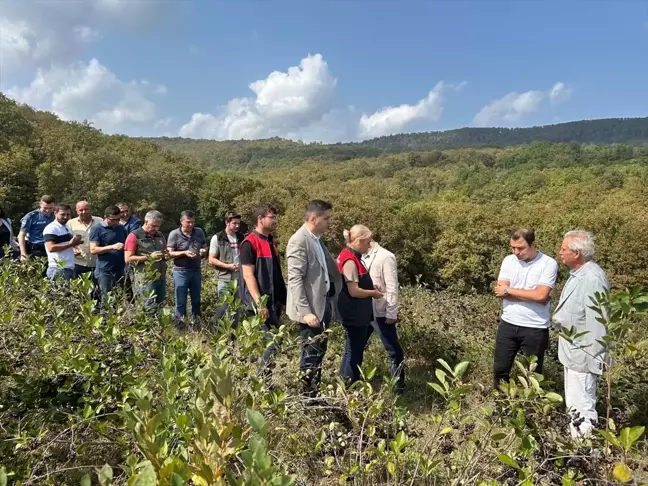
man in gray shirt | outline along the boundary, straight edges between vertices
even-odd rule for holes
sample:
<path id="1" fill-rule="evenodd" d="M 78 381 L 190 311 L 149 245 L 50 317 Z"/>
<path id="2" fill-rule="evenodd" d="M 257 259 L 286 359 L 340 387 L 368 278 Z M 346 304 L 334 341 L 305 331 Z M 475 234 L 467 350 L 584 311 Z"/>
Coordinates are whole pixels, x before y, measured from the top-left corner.
<path id="1" fill-rule="evenodd" d="M 561 261 L 570 268 L 570 276 L 564 287 L 552 319 L 557 328 L 566 331 L 572 330 L 576 336 L 571 342 L 561 336 L 559 340 L 559 359 L 564 367 L 565 403 L 572 418 L 570 426 L 571 435 L 575 438 L 587 436 L 597 424 L 596 397 L 597 379 L 602 374 L 604 364 L 607 359 L 607 351 L 600 341 L 606 334 L 606 327 L 597 320 L 599 314 L 591 308 L 593 304 L 591 299 L 598 292 L 603 293 L 609 289 L 608 280 L 604 272 L 593 260 L 595 248 L 594 237 L 591 233 L 581 230 L 567 232 L 560 250 Z"/>
<path id="2" fill-rule="evenodd" d="M 187 296 L 189 295 L 191 302 L 192 315 L 194 319 L 200 315 L 201 297 L 201 259 L 207 255 L 206 238 L 202 229 L 194 227 L 195 215 L 192 211 L 186 210 L 181 213 L 180 227 L 172 231 L 169 235 L 167 246 L 170 258 L 174 259 L 173 275 L 175 291 L 176 320 L 179 324 L 187 315 Z"/>

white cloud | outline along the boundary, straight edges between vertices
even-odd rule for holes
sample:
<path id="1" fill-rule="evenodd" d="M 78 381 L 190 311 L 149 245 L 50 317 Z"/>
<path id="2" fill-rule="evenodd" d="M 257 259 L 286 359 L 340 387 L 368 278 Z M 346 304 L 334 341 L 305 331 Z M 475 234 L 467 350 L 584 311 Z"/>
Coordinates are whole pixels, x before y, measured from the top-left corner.
<path id="1" fill-rule="evenodd" d="M 9 96 L 38 109 L 52 111 L 65 120 L 88 120 L 94 122 L 97 127 L 109 133 L 127 133 L 145 132 L 157 122 L 157 107 L 147 96 L 154 93 L 160 87 L 152 87 L 149 83 L 135 81 L 125 82 L 117 78 L 115 74 L 94 58 L 89 63 L 78 63 L 65 67 L 54 67 L 47 69 L 39 69 L 34 79 L 29 86 L 21 88 L 14 86 L 6 92 Z"/>
<path id="2" fill-rule="evenodd" d="M 206 113 L 195 113 L 189 122 L 180 128 L 180 135 L 185 137 L 223 139 L 249 139 L 279 136 L 297 132 L 321 121 L 330 111 L 336 88 L 337 81 L 330 73 L 327 64 L 320 54 L 306 56 L 298 66 L 289 67 L 286 72 L 273 71 L 267 78 L 250 83 L 249 88 L 256 94 L 252 97 L 231 99 L 218 115 Z"/>
<path id="3" fill-rule="evenodd" d="M 558 103 L 566 100 L 570 98 L 571 94 L 571 89 L 565 83 L 561 82 L 556 82 L 549 93 L 549 97 L 552 103 Z"/>
<path id="4" fill-rule="evenodd" d="M 439 82 L 428 94 L 426 98 L 422 99 L 415 105 L 409 105 L 405 104 L 395 107 L 390 107 L 384 108 L 370 115 L 362 115 L 359 122 L 358 133 L 360 138 L 371 138 L 388 135 L 400 132 L 405 125 L 414 120 L 425 119 L 433 121 L 438 121 L 441 116 L 443 109 L 443 101 L 441 94 L 444 87 L 443 82 Z"/>
<path id="5" fill-rule="evenodd" d="M 140 31 L 160 21 L 162 16 L 167 15 L 177 2 L 150 1 L 112 0 L 42 1 L 15 0 L 3 0 L 0 18 L 0 65 L 1 73 L 4 77 L 28 69 L 49 67 L 53 64 L 71 62 L 83 50 L 84 46 L 101 39 L 101 32 L 105 30 Z"/>
<path id="6" fill-rule="evenodd" d="M 507 94 L 501 98 L 491 101 L 476 114 L 473 121 L 477 126 L 490 126 L 495 123 L 500 123 L 506 125 L 511 125 L 528 115 L 537 111 L 544 100 L 549 99 L 554 103 L 564 101 L 570 97 L 571 90 L 568 86 L 561 82 L 557 82 L 549 91 L 531 90 L 523 93 L 513 92 Z"/>

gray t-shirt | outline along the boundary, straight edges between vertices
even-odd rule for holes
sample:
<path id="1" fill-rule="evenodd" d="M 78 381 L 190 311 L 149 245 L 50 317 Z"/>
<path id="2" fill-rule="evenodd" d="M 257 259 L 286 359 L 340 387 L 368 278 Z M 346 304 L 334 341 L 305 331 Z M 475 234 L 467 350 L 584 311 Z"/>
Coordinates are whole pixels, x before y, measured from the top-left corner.
<path id="1" fill-rule="evenodd" d="M 202 228 L 194 228 L 190 237 L 185 235 L 179 227 L 170 233 L 168 239 L 167 248 L 172 251 L 192 251 L 198 255 L 200 251 L 206 244 L 206 238 Z M 174 268 L 179 269 L 201 269 L 201 258 L 195 258 L 181 257 L 174 259 Z"/>

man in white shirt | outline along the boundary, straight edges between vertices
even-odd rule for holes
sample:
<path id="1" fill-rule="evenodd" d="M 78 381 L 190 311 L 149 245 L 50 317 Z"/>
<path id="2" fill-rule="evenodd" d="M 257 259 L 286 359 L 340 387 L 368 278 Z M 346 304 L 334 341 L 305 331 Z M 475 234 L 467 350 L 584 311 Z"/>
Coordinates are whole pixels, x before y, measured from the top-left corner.
<path id="1" fill-rule="evenodd" d="M 503 301 L 503 309 L 497 333 L 494 360 L 494 385 L 497 389 L 501 381 L 508 382 L 511 369 L 517 354 L 521 349 L 525 357 L 537 356 L 536 373 L 542 373 L 543 362 L 549 339 L 550 295 L 557 279 L 558 265 L 555 260 L 539 251 L 535 245 L 535 235 L 533 229 L 522 228 L 511 235 L 510 244 L 513 254 L 506 257 L 502 263 L 494 294 Z"/>
<path id="2" fill-rule="evenodd" d="M 43 231 L 43 237 L 45 244 L 46 252 L 48 259 L 48 268 L 46 274 L 50 280 L 55 280 L 59 279 L 68 280 L 74 278 L 75 255 L 74 248 L 83 242 L 81 236 L 77 235 L 73 236 L 70 228 L 68 222 L 71 217 L 71 207 L 66 204 L 60 204 L 56 206 L 55 215 L 55 220 L 47 225 Z"/>

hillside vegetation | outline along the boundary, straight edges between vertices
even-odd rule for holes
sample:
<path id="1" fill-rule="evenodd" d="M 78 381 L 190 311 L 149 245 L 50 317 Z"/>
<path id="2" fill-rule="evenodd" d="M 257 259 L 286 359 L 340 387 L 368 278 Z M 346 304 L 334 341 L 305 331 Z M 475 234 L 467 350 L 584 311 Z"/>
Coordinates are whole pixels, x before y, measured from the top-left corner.
<path id="1" fill-rule="evenodd" d="M 216 169 L 252 169 L 262 167 L 273 167 L 296 163 L 303 159 L 326 160 L 345 160 L 411 151 L 429 151 L 471 147 L 502 147 L 540 142 L 590 144 L 608 144 L 619 143 L 633 145 L 646 145 L 648 138 L 648 118 L 587 120 L 528 128 L 466 128 L 437 132 L 409 133 L 381 137 L 358 143 L 346 143 L 328 144 L 314 143 L 306 144 L 278 138 L 248 141 L 219 141 L 161 137 L 144 139 L 160 147 L 187 154 Z"/>
<path id="2" fill-rule="evenodd" d="M 507 250 L 508 233 L 520 224 L 536 227 L 541 250 L 555 256 L 563 233 L 578 226 L 594 231 L 598 237 L 598 258 L 616 288 L 648 281 L 648 248 L 642 240 L 648 226 L 648 146 L 557 144 L 539 142 L 515 147 L 408 152 L 338 161 L 299 158 L 282 166 L 252 170 L 216 171 L 184 154 L 158 148 L 153 144 L 121 136 L 107 136 L 85 124 L 63 123 L 50 114 L 34 111 L 4 98 L 0 102 L 0 199 L 15 220 L 30 209 L 41 193 L 46 193 L 71 203 L 86 197 L 97 210 L 123 199 L 141 214 L 154 207 L 166 215 L 165 230 L 173 228 L 182 209 L 197 209 L 200 223 L 210 234 L 222 227 L 223 214 L 234 208 L 247 218 L 257 202 L 273 202 L 282 212 L 277 237 L 282 248 L 301 222 L 304 203 L 314 197 L 333 201 L 336 219 L 327 240 L 335 252 L 342 247 L 342 229 L 361 222 L 373 229 L 378 239 L 397 254 L 404 283 L 422 282 L 435 289 L 451 289 L 464 292 L 487 291 Z M 270 147 L 280 155 L 283 146 L 296 146 L 290 141 L 265 141 L 253 143 Z"/>
<path id="3" fill-rule="evenodd" d="M 350 155 L 343 161 L 331 152 L 313 158 L 286 141 L 231 142 L 234 147 L 260 146 L 274 151 L 272 164 L 218 171 L 202 160 L 124 136 L 106 136 L 85 123 L 66 123 L 0 96 L 0 201 L 16 223 L 44 192 L 70 203 L 86 197 L 96 210 L 124 199 L 141 215 L 153 207 L 165 213 L 165 232 L 176 226 L 181 209 L 197 209 L 200 224 L 210 233 L 222 228 L 223 214 L 234 208 L 248 219 L 257 202 L 273 202 L 280 210 L 278 237 L 281 250 L 302 220 L 305 201 L 317 197 L 334 202 L 334 225 L 327 239 L 333 253 L 342 248 L 342 229 L 358 222 L 369 226 L 383 244 L 397 255 L 403 285 L 398 330 L 406 354 L 407 392 L 398 398 L 392 393 L 387 358 L 378 339 L 372 341 L 365 356 L 364 379 L 347 389 L 336 377 L 345 335 L 340 325 L 331 325 L 320 399 L 312 400 L 299 394 L 297 331 L 288 321 L 276 337 L 281 347 L 270 386 L 257 377 L 257 361 L 265 346 L 256 316 L 232 331 L 228 318 L 216 324 L 210 320 L 217 306 L 215 273 L 204 267 L 203 318 L 187 331 L 179 331 L 173 324 L 173 290 L 160 317 L 153 318 L 115 294 L 105 311 L 96 312 L 90 279 L 76 280 L 65 291 L 49 284 L 36 263 L 0 261 L 0 484 L 217 486 L 448 485 L 508 485 L 647 484 L 648 450 L 644 431 L 648 420 L 648 294 L 639 288 L 648 280 L 648 251 L 644 239 L 648 225 L 648 150 L 645 146 L 537 142 L 511 147 L 461 148 Z M 536 227 L 540 248 L 555 256 L 563 232 L 580 226 L 597 233 L 597 257 L 616 290 L 597 305 L 606 317 L 613 360 L 599 386 L 600 432 L 582 443 L 570 441 L 562 395 L 562 368 L 556 358 L 557 336 L 553 332 L 544 376 L 534 373 L 534 363 L 518 362 L 515 380 L 497 392 L 490 391 L 493 343 L 501 303 L 488 292 L 507 249 L 509 231 L 523 224 Z"/>

